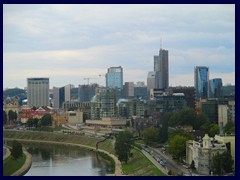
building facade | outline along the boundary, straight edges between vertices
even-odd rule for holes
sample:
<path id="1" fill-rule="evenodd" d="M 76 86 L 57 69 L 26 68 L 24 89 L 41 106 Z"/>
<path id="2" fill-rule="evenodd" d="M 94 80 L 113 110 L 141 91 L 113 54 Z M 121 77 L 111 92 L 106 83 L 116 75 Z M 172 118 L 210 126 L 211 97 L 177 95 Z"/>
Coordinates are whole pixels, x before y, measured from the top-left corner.
<path id="1" fill-rule="evenodd" d="M 59 87 L 53 87 L 53 107 L 57 109 L 62 108 L 63 108 L 63 103 L 67 101 L 70 101 L 71 99 L 71 85 L 69 85 L 71 84 L 67 85 L 63 87 L 57 88 Z"/>
<path id="2" fill-rule="evenodd" d="M 108 68 L 108 73 L 106 75 L 106 87 L 111 88 L 115 88 L 113 89 L 117 88 L 122 90 L 123 88 L 123 69 L 120 65 L 119 67 L 112 67 Z"/>
<path id="3" fill-rule="evenodd" d="M 155 81 L 155 88 L 160 89 L 167 89 L 169 86 L 169 69 L 168 54 L 168 50 L 167 50 L 160 48 L 159 53 L 159 55 L 155 55 L 154 58 L 154 71 L 156 72 Z"/>
<path id="4" fill-rule="evenodd" d="M 95 94 L 96 92 L 96 88 L 100 87 L 96 84 L 91 84 L 89 85 L 79 85 L 78 94 L 79 102 L 90 102 L 92 98 Z"/>
<path id="5" fill-rule="evenodd" d="M 96 120 L 100 119 L 104 117 L 116 117 L 117 115 L 116 98 L 116 94 L 115 89 L 105 88 L 99 88 L 98 92 L 96 94 L 92 99 L 90 104 L 91 108 L 91 118 L 92 120 Z"/>
<path id="6" fill-rule="evenodd" d="M 134 82 L 125 82 L 124 87 L 124 97 L 126 98 L 135 96 L 134 95 Z"/>
<path id="7" fill-rule="evenodd" d="M 27 92 L 28 106 L 31 107 L 35 106 L 36 107 L 45 106 L 49 106 L 49 78 L 27 78 Z"/>
<path id="8" fill-rule="evenodd" d="M 208 97 L 211 98 L 218 98 L 222 96 L 222 79 L 220 78 L 216 78 L 209 80 L 209 84 L 208 89 L 209 89 L 208 93 Z"/>
<path id="9" fill-rule="evenodd" d="M 150 91 L 150 90 L 155 88 L 155 80 L 156 72 L 152 71 L 150 72 L 148 72 L 147 83 L 147 89 L 149 93 Z"/>
<path id="10" fill-rule="evenodd" d="M 192 161 L 194 161 L 195 168 L 196 168 L 199 174 L 204 175 L 210 175 L 213 171 L 213 164 L 212 160 L 213 156 L 217 154 L 218 153 L 222 153 L 225 151 L 227 151 L 226 144 L 222 142 L 219 142 L 210 138 L 206 133 L 205 135 L 200 142 L 196 141 L 190 140 L 186 142 L 186 163 L 190 165 L 191 165 Z"/>
<path id="11" fill-rule="evenodd" d="M 209 73 L 209 68 L 205 66 L 197 66 L 196 68 L 195 66 L 194 73 L 194 86 L 196 90 L 196 98 L 199 99 L 206 99 L 208 96 L 208 89 Z"/>

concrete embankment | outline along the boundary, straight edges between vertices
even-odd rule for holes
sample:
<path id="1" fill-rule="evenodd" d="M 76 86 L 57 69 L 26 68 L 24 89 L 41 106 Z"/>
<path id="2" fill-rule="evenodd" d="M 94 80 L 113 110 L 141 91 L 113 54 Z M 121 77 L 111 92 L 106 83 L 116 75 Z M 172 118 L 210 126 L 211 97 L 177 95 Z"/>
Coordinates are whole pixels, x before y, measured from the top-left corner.
<path id="1" fill-rule="evenodd" d="M 90 146 L 86 145 L 70 143 L 62 142 L 45 141 L 38 140 L 34 140 L 20 139 L 14 139 L 20 142 L 22 141 L 22 142 L 26 141 L 24 142 L 31 142 L 44 143 L 59 144 L 63 145 L 78 146 L 84 148 L 90 149 L 94 151 L 96 151 L 95 147 Z M 115 171 L 114 175 L 117 176 L 121 176 L 122 174 L 122 168 L 121 163 L 116 156 L 115 156 L 104 150 L 100 149 L 98 149 L 98 151 L 103 152 L 110 156 L 111 157 L 112 157 L 115 162 Z M 3 139 L 10 140 L 14 140 L 10 138 L 5 138 Z M 30 165 L 29 169 L 31 167 Z"/>

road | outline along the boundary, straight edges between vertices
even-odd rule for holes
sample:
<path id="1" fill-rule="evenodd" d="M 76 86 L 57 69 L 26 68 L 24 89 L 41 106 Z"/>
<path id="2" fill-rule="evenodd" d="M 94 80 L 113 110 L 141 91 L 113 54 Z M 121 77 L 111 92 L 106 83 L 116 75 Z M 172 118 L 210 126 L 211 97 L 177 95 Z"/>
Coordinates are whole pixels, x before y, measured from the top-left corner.
<path id="1" fill-rule="evenodd" d="M 162 160 L 164 162 L 164 161 L 167 163 L 164 163 L 163 168 L 165 166 L 166 171 L 167 169 L 167 173 L 170 169 L 172 172 L 186 174 L 190 174 L 190 172 L 189 170 L 185 168 L 180 165 L 178 165 L 173 159 L 172 161 L 172 156 L 168 155 L 170 154 L 163 153 L 161 149 L 157 148 L 148 147 L 147 149 L 151 152 L 148 153 L 147 152 L 143 150 L 145 153 L 146 155 L 146 153 L 150 156 L 152 156 L 152 160 L 153 158 L 157 163 L 158 165 L 163 166 L 161 165 L 160 165 L 161 164 L 154 159 L 157 159 Z"/>

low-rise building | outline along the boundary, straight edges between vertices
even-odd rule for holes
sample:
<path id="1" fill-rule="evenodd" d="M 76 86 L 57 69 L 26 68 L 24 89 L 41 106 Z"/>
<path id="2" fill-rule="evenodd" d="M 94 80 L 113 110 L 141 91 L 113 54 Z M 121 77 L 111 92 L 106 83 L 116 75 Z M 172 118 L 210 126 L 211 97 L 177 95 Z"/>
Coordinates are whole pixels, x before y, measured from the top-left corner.
<path id="1" fill-rule="evenodd" d="M 199 174 L 206 175 L 210 175 L 213 170 L 213 164 L 212 160 L 213 156 L 217 154 L 219 152 L 220 154 L 227 150 L 226 144 L 224 142 L 215 140 L 210 138 L 206 133 L 205 135 L 200 142 L 192 140 L 187 141 L 186 144 L 186 163 L 190 165 L 191 165 L 192 161 L 194 161 L 195 168 L 196 168 Z"/>

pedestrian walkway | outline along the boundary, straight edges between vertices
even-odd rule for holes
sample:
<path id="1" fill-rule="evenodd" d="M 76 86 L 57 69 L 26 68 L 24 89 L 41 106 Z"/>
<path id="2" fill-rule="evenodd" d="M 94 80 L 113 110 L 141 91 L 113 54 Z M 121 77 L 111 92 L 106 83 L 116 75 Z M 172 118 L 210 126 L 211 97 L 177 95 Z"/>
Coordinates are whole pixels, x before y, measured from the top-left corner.
<path id="1" fill-rule="evenodd" d="M 3 146 L 3 160 L 5 160 L 9 155 L 10 157 L 11 152 L 10 152 L 9 148 Z"/>

